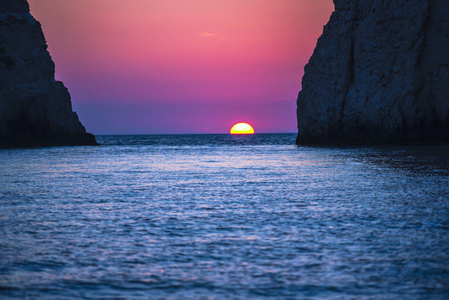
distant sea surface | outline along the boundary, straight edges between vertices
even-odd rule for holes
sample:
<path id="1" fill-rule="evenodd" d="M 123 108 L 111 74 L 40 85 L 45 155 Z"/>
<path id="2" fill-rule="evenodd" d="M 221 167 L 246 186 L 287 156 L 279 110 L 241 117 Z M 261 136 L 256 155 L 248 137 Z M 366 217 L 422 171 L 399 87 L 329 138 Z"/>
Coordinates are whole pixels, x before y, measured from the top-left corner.
<path id="1" fill-rule="evenodd" d="M 252 136 L 207 135 L 123 136 L 97 136 L 99 147 L 65 147 L 0 150 L 0 299 L 80 299 L 366 299 L 449 299 L 449 147 L 295 147 L 295 134 L 257 134 Z"/>

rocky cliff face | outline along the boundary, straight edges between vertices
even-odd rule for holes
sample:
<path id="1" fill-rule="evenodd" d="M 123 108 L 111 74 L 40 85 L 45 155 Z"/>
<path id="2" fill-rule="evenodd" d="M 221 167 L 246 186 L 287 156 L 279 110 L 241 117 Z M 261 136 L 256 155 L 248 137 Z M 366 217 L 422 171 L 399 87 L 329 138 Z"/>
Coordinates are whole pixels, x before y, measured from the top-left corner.
<path id="1" fill-rule="evenodd" d="M 318 41 L 315 51 L 306 67 L 297 103 L 298 129 L 297 144 L 406 144 L 449 143 L 449 6 L 446 0 L 334 0 L 335 10 Z"/>
<path id="2" fill-rule="evenodd" d="M 61 82 L 55 81 L 54 75 L 55 69 L 54 64 L 47 50 L 46 42 L 40 25 L 30 14 L 27 0 L 0 0 L 0 147 L 44 146 L 51 145 L 96 145 L 94 135 L 88 134 L 76 115 L 72 110 L 70 96 L 68 91 Z"/>

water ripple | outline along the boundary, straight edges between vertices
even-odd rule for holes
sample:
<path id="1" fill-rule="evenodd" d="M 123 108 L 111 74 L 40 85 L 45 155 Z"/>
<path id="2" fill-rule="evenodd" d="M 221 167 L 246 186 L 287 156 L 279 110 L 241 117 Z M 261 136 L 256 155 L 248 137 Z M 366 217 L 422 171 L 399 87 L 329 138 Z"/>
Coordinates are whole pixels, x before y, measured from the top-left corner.
<path id="1" fill-rule="evenodd" d="M 218 299 L 324 299 L 441 299 L 449 297 L 449 147 L 313 148 L 292 146 L 295 135 L 256 135 L 247 137 L 224 135 L 193 136 L 109 136 L 97 137 L 103 146 L 0 150 L 0 298 L 47 298 Z"/>

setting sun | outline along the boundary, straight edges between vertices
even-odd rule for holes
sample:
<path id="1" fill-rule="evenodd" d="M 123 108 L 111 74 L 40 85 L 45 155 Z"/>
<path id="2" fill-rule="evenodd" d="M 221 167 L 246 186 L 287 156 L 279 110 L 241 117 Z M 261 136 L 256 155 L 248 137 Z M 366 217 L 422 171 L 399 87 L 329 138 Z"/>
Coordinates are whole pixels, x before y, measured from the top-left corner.
<path id="1" fill-rule="evenodd" d="M 254 130 L 252 126 L 247 123 L 237 123 L 231 128 L 230 133 L 233 134 L 254 134 Z"/>

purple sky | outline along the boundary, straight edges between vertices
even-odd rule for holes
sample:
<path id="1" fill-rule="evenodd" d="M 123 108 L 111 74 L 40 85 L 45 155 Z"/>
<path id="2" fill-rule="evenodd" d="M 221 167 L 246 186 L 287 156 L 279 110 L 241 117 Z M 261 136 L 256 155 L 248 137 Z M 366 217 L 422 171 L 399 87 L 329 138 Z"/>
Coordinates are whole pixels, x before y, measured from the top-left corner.
<path id="1" fill-rule="evenodd" d="M 300 83 L 304 68 L 314 48 L 318 38 L 333 9 L 332 0 L 135 0 L 30 0 L 32 14 L 42 23 L 51 54 L 56 64 L 56 78 L 64 82 L 71 92 L 73 106 L 87 130 L 95 134 L 217 133 L 227 133 L 234 123 L 249 122 L 257 132 L 296 132 L 296 97 L 301 87 Z"/>

